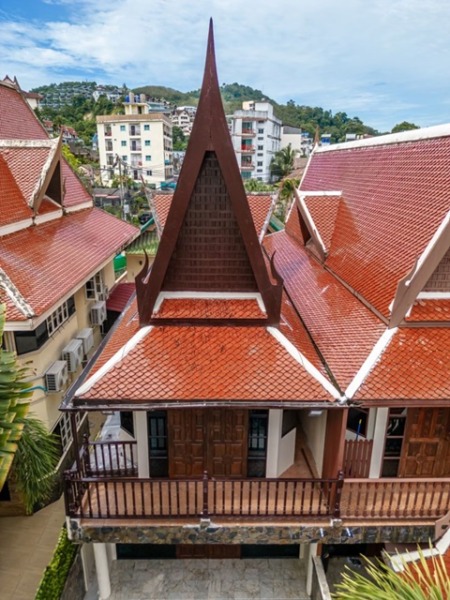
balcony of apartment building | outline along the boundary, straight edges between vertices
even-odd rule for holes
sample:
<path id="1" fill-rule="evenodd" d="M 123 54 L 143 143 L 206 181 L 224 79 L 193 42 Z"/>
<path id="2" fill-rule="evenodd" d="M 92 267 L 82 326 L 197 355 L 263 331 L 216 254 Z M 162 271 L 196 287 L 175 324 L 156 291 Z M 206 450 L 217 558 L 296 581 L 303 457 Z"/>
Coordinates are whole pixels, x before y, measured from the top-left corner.
<path id="1" fill-rule="evenodd" d="M 243 155 L 246 154 L 252 154 L 255 152 L 255 148 L 253 144 L 251 142 L 246 144 L 244 140 L 243 143 L 241 145 L 241 152 Z"/>
<path id="2" fill-rule="evenodd" d="M 129 136 L 131 137 L 140 136 L 141 134 L 141 130 L 140 125 L 130 125 L 129 128 Z"/>
<path id="3" fill-rule="evenodd" d="M 111 137 L 112 135 L 112 130 L 111 126 L 106 126 L 104 131 L 105 131 L 104 135 L 106 136 L 104 137 Z"/>
<path id="4" fill-rule="evenodd" d="M 252 122 L 243 122 L 242 125 L 242 130 L 241 135 L 244 137 L 255 137 L 255 131 L 254 131 Z"/>
<path id="5" fill-rule="evenodd" d="M 106 140 L 106 142 L 105 146 L 106 152 L 113 152 L 113 144 L 111 140 Z"/>
<path id="6" fill-rule="evenodd" d="M 342 433 L 342 416 L 336 411 L 254 411 L 242 409 L 193 410 L 175 411 L 135 412 L 135 421 L 127 414 L 130 429 L 136 426 L 136 439 L 132 441 L 84 441 L 79 450 L 77 461 L 65 477 L 66 515 L 80 523 L 95 527 L 95 520 L 125 520 L 131 524 L 164 521 L 164 525 L 201 519 L 227 520 L 238 526 L 240 522 L 258 527 L 262 523 L 280 524 L 280 518 L 289 524 L 329 528 L 333 522 L 341 527 L 377 527 L 381 521 L 386 526 L 409 526 L 412 532 L 421 526 L 425 536 L 436 530 L 438 521 L 448 518 L 450 502 L 450 477 L 371 477 L 373 440 L 361 439 L 337 442 Z M 176 439 L 170 435 L 176 429 Z"/>
<path id="7" fill-rule="evenodd" d="M 130 151 L 133 152 L 142 152 L 142 145 L 140 141 L 138 141 L 132 140 L 130 143 Z"/>
<path id="8" fill-rule="evenodd" d="M 241 170 L 253 170 L 255 167 L 254 162 L 253 164 L 252 159 L 249 155 L 248 157 L 243 153 L 241 160 Z"/>

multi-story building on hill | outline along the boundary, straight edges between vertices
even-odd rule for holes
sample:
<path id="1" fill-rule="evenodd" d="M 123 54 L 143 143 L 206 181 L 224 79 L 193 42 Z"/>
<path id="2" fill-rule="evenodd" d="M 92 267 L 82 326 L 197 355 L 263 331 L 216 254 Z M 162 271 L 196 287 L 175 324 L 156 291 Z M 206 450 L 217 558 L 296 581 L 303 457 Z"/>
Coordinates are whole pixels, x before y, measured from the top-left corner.
<path id="1" fill-rule="evenodd" d="M 102 599 L 110 595 L 109 556 L 200 557 L 296 556 L 304 564 L 309 587 L 314 556 L 338 546 L 343 552 L 356 544 L 373 545 L 426 542 L 442 537 L 450 521 L 450 279 L 448 266 L 450 251 L 450 125 L 314 150 L 284 229 L 263 238 L 266 206 L 260 215 L 246 195 L 222 107 L 211 29 L 203 84 L 196 118 L 177 189 L 169 201 L 159 197 L 154 206 L 156 222 L 162 233 L 152 267 L 142 256 L 142 269 L 136 278 L 136 290 L 100 352 L 65 399 L 61 410 L 74 415 L 97 410 L 119 411 L 128 441 L 85 441 L 66 481 L 67 524 L 72 540 L 83 545 L 87 565 L 92 546 Z M 196 594 L 183 582 L 185 594 Z"/>
<path id="2" fill-rule="evenodd" d="M 233 145 L 236 155 L 242 178 L 247 179 L 253 178 L 266 182 L 271 181 L 270 164 L 276 152 L 280 150 L 281 134 L 281 121 L 273 114 L 273 107 L 269 102 L 245 101 L 242 105 L 242 110 L 237 110 L 229 119 L 229 123 Z"/>
<path id="3" fill-rule="evenodd" d="M 69 415 L 61 415 L 58 409 L 63 394 L 80 373 L 83 366 L 101 340 L 101 328 L 106 315 L 106 299 L 115 282 L 113 263 L 114 256 L 139 234 L 137 229 L 95 208 L 91 197 L 61 155 L 62 138 L 51 139 L 26 102 L 19 88 L 11 82 L 3 81 L 0 85 L 0 240 L 0 302 L 6 304 L 6 323 L 3 341 L 6 349 L 16 352 L 19 364 L 27 368 L 27 379 L 34 391 L 31 403 L 31 413 L 41 419 L 49 429 L 61 436 L 61 466 L 65 465 L 72 442 L 72 435 Z M 20 499 L 11 486 L 5 486 L 0 497 L 0 514 L 20 510 Z M 79 414 L 74 422 L 78 430 L 86 430 L 87 420 L 85 415 Z"/>
<path id="4" fill-rule="evenodd" d="M 196 107 L 192 106 L 178 106 L 173 112 L 171 116 L 172 123 L 180 128 L 186 136 L 190 136 L 196 112 Z"/>
<path id="5" fill-rule="evenodd" d="M 116 175 L 125 174 L 137 182 L 143 180 L 152 187 L 159 188 L 161 184 L 172 179 L 173 175 L 173 158 L 172 123 L 169 116 L 163 113 L 150 110 L 147 100 L 131 93 L 124 105 L 126 115 L 97 116 L 98 146 L 103 184 L 108 185 Z"/>

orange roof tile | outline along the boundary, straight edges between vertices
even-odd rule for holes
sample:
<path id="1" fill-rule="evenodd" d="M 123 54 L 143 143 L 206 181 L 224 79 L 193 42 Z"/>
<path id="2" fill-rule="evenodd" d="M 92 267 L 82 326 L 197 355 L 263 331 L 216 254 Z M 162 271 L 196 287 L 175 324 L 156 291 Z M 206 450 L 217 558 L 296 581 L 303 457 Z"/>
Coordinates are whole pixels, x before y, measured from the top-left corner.
<path id="1" fill-rule="evenodd" d="M 167 402 L 242 401 L 280 402 L 291 401 L 324 401 L 332 399 L 322 386 L 297 362 L 275 338 L 264 327 L 154 327 L 130 352 L 87 391 L 80 398 L 88 403 L 115 402 Z M 81 400 L 74 398 L 75 405 Z"/>
<path id="2" fill-rule="evenodd" d="M 0 102 L 2 117 L 0 120 L 0 139 L 49 139 L 48 134 L 37 118 L 35 114 L 21 94 L 15 89 L 0 83 Z"/>
<path id="3" fill-rule="evenodd" d="M 401 328 L 397 332 L 355 396 L 355 400 L 367 401 L 376 399 L 396 400 L 413 399 L 423 403 L 429 404 L 431 400 L 435 400 L 448 402 L 450 398 L 450 380 L 449 376 L 450 354 L 450 328 Z"/>
<path id="4" fill-rule="evenodd" d="M 9 148 L 0 147 L 0 154 L 6 162 L 27 203 L 30 204 L 31 199 L 42 172 L 44 166 L 49 156 L 51 149 L 48 147 L 26 147 L 7 147 Z"/>
<path id="5" fill-rule="evenodd" d="M 450 299 L 441 299 L 437 300 L 431 299 L 418 299 L 413 306 L 410 315 L 406 317 L 405 322 L 450 322 Z"/>
<path id="6" fill-rule="evenodd" d="M 266 237 L 264 245 L 270 256 L 276 251 L 275 264 L 284 281 L 284 287 L 314 341 L 341 388 L 345 390 L 384 331 L 387 327 L 379 319 L 315 260 L 307 252 L 303 247 L 283 231 Z"/>
<path id="7" fill-rule="evenodd" d="M 266 313 L 261 311 L 260 307 L 255 299 L 202 299 L 198 298 L 194 299 L 164 299 L 158 312 L 153 314 L 153 318 L 186 319 L 264 319 L 267 317 Z"/>
<path id="8" fill-rule="evenodd" d="M 88 202 L 93 203 L 92 197 L 64 159 L 63 157 L 61 160 L 61 173 L 63 181 L 63 186 L 65 189 L 65 194 L 63 204 L 66 207 L 73 207 L 80 204 Z"/>
<path id="9" fill-rule="evenodd" d="M 44 197 L 39 206 L 38 213 L 38 214 L 42 215 L 61 210 L 61 206 L 60 206 L 53 201 L 48 198 Z"/>
<path id="10" fill-rule="evenodd" d="M 421 255 L 449 209 L 450 183 L 449 177 L 450 137 L 446 136 L 384 145 L 347 146 L 314 153 L 302 183 L 302 191 L 342 190 L 343 197 L 340 202 L 327 265 L 382 313 L 387 316 L 399 281 L 413 268 L 416 258 Z"/>
<path id="11" fill-rule="evenodd" d="M 248 194 L 247 198 L 257 234 L 260 236 L 264 226 L 268 217 L 272 210 L 272 196 L 269 194 Z M 164 194 L 156 194 L 153 196 L 152 203 L 158 225 L 162 230 L 165 225 L 173 196 L 172 192 Z"/>
<path id="12" fill-rule="evenodd" d="M 340 200 L 340 196 L 306 196 L 304 199 L 306 205 L 324 244 L 327 250 L 329 250 L 334 230 Z"/>
<path id="13" fill-rule="evenodd" d="M 2 155 L 0 153 L 0 226 L 6 225 L 17 221 L 24 220 L 33 216 L 32 210 L 28 206 L 20 189 Z"/>
<path id="14" fill-rule="evenodd" d="M 121 247 L 131 241 L 138 232 L 136 228 L 98 209 L 86 209 L 43 224 L 13 233 L 0 239 L 0 266 L 38 316 L 50 308 L 61 298 L 78 285 Z M 13 319 L 9 313 L 8 320 Z M 20 319 L 26 319 L 23 314 Z"/>
<path id="15" fill-rule="evenodd" d="M 118 284 L 112 289 L 106 302 L 107 311 L 108 310 L 116 312 L 122 312 L 128 303 L 131 297 L 135 292 L 135 282 L 123 282 Z"/>

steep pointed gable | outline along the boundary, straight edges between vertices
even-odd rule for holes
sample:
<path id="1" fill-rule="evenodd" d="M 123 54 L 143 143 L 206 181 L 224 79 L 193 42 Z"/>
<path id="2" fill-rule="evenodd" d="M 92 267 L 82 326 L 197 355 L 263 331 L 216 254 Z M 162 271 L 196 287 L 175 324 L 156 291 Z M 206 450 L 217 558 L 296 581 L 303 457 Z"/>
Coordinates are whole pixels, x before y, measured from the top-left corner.
<path id="1" fill-rule="evenodd" d="M 164 229 L 156 258 L 149 275 L 146 268 L 136 279 L 136 285 L 141 326 L 149 323 L 160 291 L 185 292 L 221 292 L 260 293 L 267 316 L 266 324 L 278 324 L 281 304 L 281 280 L 273 284 L 267 270 L 236 160 L 222 104 L 215 62 L 213 31 L 211 20 L 205 69 L 198 109 L 185 159 Z"/>

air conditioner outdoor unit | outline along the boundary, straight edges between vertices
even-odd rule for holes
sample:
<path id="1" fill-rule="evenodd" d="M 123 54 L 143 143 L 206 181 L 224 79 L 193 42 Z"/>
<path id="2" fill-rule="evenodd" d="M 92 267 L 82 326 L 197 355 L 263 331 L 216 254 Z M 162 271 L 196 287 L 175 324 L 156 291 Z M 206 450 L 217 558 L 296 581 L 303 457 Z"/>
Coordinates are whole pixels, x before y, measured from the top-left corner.
<path id="1" fill-rule="evenodd" d="M 77 333 L 75 337 L 82 341 L 84 354 L 86 356 L 93 346 L 94 344 L 93 328 L 84 328 Z"/>
<path id="2" fill-rule="evenodd" d="M 68 363 L 68 372 L 75 372 L 81 365 L 84 356 L 83 341 L 79 339 L 72 339 L 69 343 L 62 351 L 62 359 Z"/>
<path id="3" fill-rule="evenodd" d="M 66 385 L 68 381 L 68 366 L 66 360 L 60 360 L 54 362 L 45 373 L 46 386 L 49 393 L 61 391 Z"/>
<path id="4" fill-rule="evenodd" d="M 106 301 L 100 301 L 93 304 L 90 311 L 91 325 L 101 325 L 105 321 L 107 316 L 106 309 Z"/>

